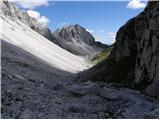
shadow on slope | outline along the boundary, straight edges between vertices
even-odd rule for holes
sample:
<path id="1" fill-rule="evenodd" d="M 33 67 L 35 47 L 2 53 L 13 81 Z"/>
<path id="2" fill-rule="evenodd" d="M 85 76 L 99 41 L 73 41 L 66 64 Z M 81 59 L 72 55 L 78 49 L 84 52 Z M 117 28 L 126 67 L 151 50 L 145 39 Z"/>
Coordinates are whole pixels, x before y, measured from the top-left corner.
<path id="1" fill-rule="evenodd" d="M 158 118 L 158 101 L 144 96 L 137 91 L 133 91 L 128 89 L 117 89 L 109 86 L 104 82 L 99 83 L 95 83 L 90 81 L 83 83 L 75 81 L 73 74 L 68 73 L 51 67 L 42 61 L 31 55 L 21 49 L 17 47 L 2 41 L 2 103 L 2 118 L 14 118 L 29 119 L 33 118 L 50 119 L 55 119 L 86 118 L 90 119 L 119 118 Z"/>
<path id="2" fill-rule="evenodd" d="M 2 102 L 2 118 L 33 118 L 33 116 L 29 116 L 30 114 L 26 113 L 31 111 L 34 112 L 42 110 L 41 109 L 42 106 L 48 107 L 46 103 L 44 103 L 45 99 L 49 93 L 64 88 L 62 87 L 69 83 L 69 81 L 74 78 L 74 74 L 54 68 L 50 66 L 42 60 L 41 60 L 35 56 L 34 56 L 27 52 L 22 49 L 15 46 L 2 40 L 1 44 L 2 46 L 2 59 L 1 63 L 2 76 L 1 80 Z"/>

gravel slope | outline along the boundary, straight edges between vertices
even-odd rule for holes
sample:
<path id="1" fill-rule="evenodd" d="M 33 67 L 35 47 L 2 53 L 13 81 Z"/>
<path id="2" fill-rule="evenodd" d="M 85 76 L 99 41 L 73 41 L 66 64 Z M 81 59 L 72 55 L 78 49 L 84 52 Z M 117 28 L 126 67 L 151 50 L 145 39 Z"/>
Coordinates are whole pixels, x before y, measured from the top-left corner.
<path id="1" fill-rule="evenodd" d="M 2 30 L 3 28 L 2 35 L 2 39 L 16 46 L 21 48 L 35 56 L 43 60 L 48 64 L 59 69 L 67 71 L 74 73 L 81 71 L 86 68 L 87 63 L 86 63 L 85 59 L 72 54 L 58 46 L 51 42 L 34 31 L 30 29 L 30 28 L 18 21 L 16 22 L 18 23 L 13 22 L 13 21 L 3 17 L 0 18 L 0 19 L 2 22 Z"/>

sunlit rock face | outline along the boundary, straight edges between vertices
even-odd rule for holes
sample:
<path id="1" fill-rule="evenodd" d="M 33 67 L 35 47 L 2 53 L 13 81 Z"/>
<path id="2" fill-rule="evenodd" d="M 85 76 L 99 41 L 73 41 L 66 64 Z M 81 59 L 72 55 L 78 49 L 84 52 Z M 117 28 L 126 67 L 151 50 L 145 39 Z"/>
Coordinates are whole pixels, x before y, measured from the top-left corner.
<path id="1" fill-rule="evenodd" d="M 57 42 L 58 45 L 70 52 L 74 54 L 82 56 L 95 54 L 95 53 L 99 52 L 104 49 L 108 46 L 99 42 L 96 42 L 94 37 L 93 37 L 91 33 L 89 33 L 86 29 L 81 26 L 77 24 L 76 25 L 72 25 L 66 26 L 61 29 L 57 29 L 56 31 L 52 33 L 53 37 Z"/>
<path id="2" fill-rule="evenodd" d="M 19 9 L 15 4 L 11 2 L 1 0 L 3 1 L 0 2 L 1 6 L 0 4 L 1 13 L 3 13 L 0 15 L 3 15 L 8 18 L 13 20 L 13 21 L 17 22 L 19 21 L 23 23 L 34 30 L 35 31 L 37 32 L 51 41 L 53 41 L 52 34 L 51 36 L 51 31 L 46 27 L 48 26 L 44 26 L 41 22 L 40 24 L 35 18 L 30 17 L 26 11 L 24 10 Z"/>

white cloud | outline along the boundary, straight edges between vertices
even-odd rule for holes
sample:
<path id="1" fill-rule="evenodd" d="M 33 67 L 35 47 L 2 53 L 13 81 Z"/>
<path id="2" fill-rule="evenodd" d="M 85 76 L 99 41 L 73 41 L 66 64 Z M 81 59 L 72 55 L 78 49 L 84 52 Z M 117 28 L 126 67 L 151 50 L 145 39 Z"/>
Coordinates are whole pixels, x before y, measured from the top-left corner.
<path id="1" fill-rule="evenodd" d="M 95 41 L 103 43 L 108 44 L 107 42 L 108 42 L 106 37 L 99 36 L 95 36 Z"/>
<path id="2" fill-rule="evenodd" d="M 40 13 L 36 11 L 32 10 L 27 10 L 27 12 L 29 16 L 34 18 L 37 19 L 40 17 Z"/>
<path id="3" fill-rule="evenodd" d="M 146 5 L 147 4 L 145 0 L 145 2 L 141 0 L 132 0 L 127 4 L 127 8 L 134 9 L 144 8 Z"/>
<path id="4" fill-rule="evenodd" d="M 103 39 L 99 37 L 95 37 L 95 40 L 101 42 L 103 42 Z"/>
<path id="5" fill-rule="evenodd" d="M 36 7 L 43 6 L 48 6 L 49 4 L 49 0 L 9 0 L 10 2 L 14 2 L 20 6 L 21 7 L 27 9 L 35 9 Z"/>
<path id="6" fill-rule="evenodd" d="M 64 27 L 70 25 L 70 22 L 62 22 L 57 25 L 60 27 Z"/>
<path id="7" fill-rule="evenodd" d="M 108 32 L 107 35 L 116 35 L 116 33 L 112 32 Z"/>
<path id="8" fill-rule="evenodd" d="M 91 33 L 94 33 L 94 30 L 92 30 L 87 29 L 85 30 Z"/>
<path id="9" fill-rule="evenodd" d="M 111 38 L 111 39 L 115 39 L 116 35 L 117 34 L 113 32 L 109 32 L 108 34 L 107 32 L 107 36 Z"/>
<path id="10" fill-rule="evenodd" d="M 47 26 L 47 25 L 50 21 L 47 17 L 43 16 L 41 16 L 38 20 L 38 22 L 45 26 Z"/>
<path id="11" fill-rule="evenodd" d="M 46 26 L 47 26 L 47 25 L 50 21 L 47 17 L 43 16 L 41 16 L 39 12 L 32 10 L 27 10 L 27 12 L 29 16 L 34 18 L 37 19 L 37 20 L 41 25 Z"/>

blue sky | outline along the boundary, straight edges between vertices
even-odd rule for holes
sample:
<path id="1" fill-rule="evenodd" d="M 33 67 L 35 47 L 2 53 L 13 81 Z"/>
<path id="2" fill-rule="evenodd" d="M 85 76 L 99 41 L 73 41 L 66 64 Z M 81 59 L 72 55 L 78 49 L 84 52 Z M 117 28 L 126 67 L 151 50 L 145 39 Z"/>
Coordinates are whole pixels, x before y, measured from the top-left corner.
<path id="1" fill-rule="evenodd" d="M 100 1 L 102 2 L 94 1 L 90 2 L 84 1 L 69 1 L 49 1 L 47 5 L 44 5 L 30 9 L 40 13 L 40 16 L 45 16 L 48 20 L 48 27 L 53 31 L 60 27 L 62 27 L 66 25 L 77 24 L 78 24 L 84 27 L 93 34 L 93 35 L 97 41 L 100 41 L 104 43 L 110 44 L 114 42 L 114 38 L 116 33 L 121 26 L 127 22 L 127 20 L 128 20 L 137 15 L 142 11 L 143 11 L 144 7 L 143 5 L 137 7 L 137 8 L 131 4 L 131 6 L 126 6 L 130 3 L 127 1 Z M 138 1 L 136 0 L 131 0 L 134 1 Z"/>

